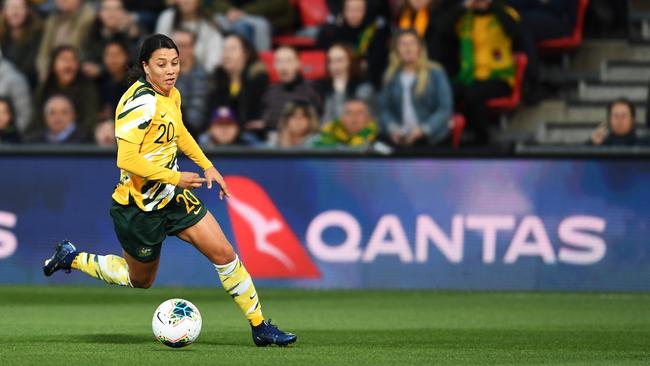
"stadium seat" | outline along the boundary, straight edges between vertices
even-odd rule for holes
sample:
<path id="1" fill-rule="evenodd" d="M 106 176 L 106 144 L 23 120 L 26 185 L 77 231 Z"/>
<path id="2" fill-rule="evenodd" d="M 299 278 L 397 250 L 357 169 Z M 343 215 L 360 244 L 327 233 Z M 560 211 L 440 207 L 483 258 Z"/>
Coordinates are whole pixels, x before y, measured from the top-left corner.
<path id="1" fill-rule="evenodd" d="M 329 13 L 326 0 L 293 0 L 292 3 L 298 9 L 303 27 L 308 28 L 316 28 L 325 22 Z M 273 41 L 274 45 L 287 45 L 299 48 L 310 48 L 315 47 L 316 41 L 313 37 L 290 35 L 273 36 Z"/>
<path id="2" fill-rule="evenodd" d="M 565 37 L 545 40 L 538 43 L 537 47 L 540 53 L 548 54 L 555 53 L 561 53 L 573 51 L 577 49 L 581 45 L 583 36 L 583 27 L 585 18 L 585 14 L 590 0 L 577 0 L 578 2 L 577 15 L 574 29 L 572 35 Z"/>
<path id="3" fill-rule="evenodd" d="M 452 137 L 452 146 L 456 149 L 460 148 L 461 137 L 466 124 L 466 121 L 464 115 L 456 113 L 452 117 L 451 125 L 450 126 Z"/>
<path id="4" fill-rule="evenodd" d="M 316 80 L 324 78 L 326 75 L 326 53 L 323 51 L 312 50 L 308 51 L 300 51 L 299 56 L 302 66 L 302 74 L 305 79 L 310 80 Z M 271 50 L 258 53 L 261 60 L 265 65 L 269 74 L 270 83 L 277 83 L 279 80 L 277 72 L 274 68 L 273 53 Z"/>
<path id="5" fill-rule="evenodd" d="M 516 52 L 514 55 L 516 67 L 515 74 L 515 83 L 512 94 L 510 96 L 504 97 L 494 98 L 487 101 L 487 106 L 493 111 L 501 113 L 509 113 L 514 111 L 519 105 L 521 98 L 521 93 L 524 74 L 528 61 L 527 56 L 523 53 Z"/>

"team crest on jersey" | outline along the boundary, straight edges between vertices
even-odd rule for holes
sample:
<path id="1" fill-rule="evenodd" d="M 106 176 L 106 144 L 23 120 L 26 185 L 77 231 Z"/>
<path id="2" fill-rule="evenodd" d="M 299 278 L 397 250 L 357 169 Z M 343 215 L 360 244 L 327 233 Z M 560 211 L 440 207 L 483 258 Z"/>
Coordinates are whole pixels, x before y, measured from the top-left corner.
<path id="1" fill-rule="evenodd" d="M 152 248 L 148 247 L 141 247 L 138 252 L 140 256 L 144 257 L 149 256 L 152 254 Z"/>

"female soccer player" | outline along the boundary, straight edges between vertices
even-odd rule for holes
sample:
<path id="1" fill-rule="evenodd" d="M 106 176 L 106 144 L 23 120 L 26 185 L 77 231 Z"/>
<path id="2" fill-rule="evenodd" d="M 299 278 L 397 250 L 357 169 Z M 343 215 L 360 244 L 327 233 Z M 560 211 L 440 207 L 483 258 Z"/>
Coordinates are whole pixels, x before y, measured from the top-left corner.
<path id="1" fill-rule="evenodd" d="M 201 187 L 205 182 L 210 190 L 214 181 L 220 187 L 220 199 L 230 195 L 225 181 L 201 150 L 184 125 L 180 110 L 181 96 L 174 86 L 180 71 L 178 48 L 170 38 L 159 34 L 150 37 L 143 43 L 139 57 L 139 70 L 142 75 L 123 95 L 116 110 L 115 133 L 118 142 L 117 165 L 121 170 L 121 178 L 113 194 L 113 205 L 110 212 L 118 239 L 123 249 L 123 258 L 113 255 L 102 256 L 78 251 L 69 240 L 57 244 L 55 253 L 45 261 L 44 273 L 47 277 L 59 270 L 69 271 L 76 269 L 110 284 L 140 288 L 149 288 L 155 279 L 163 240 L 169 235 L 174 235 L 194 246 L 214 264 L 224 288 L 233 298 L 251 324 L 254 342 L 258 347 L 273 344 L 284 346 L 296 341 L 296 335 L 282 331 L 263 318 L 260 304 L 252 279 L 223 233 L 217 221 L 190 189 Z M 195 173 L 178 171 L 177 156 L 178 148 L 204 170 L 204 179 Z"/>

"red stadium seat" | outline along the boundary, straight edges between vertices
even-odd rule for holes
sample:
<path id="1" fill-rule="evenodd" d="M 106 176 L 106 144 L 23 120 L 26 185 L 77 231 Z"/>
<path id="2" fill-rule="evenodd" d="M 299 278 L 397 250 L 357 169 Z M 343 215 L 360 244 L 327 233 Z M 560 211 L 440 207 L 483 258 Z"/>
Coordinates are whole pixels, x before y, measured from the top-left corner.
<path id="1" fill-rule="evenodd" d="M 325 78 L 327 73 L 326 68 L 327 59 L 325 51 L 315 50 L 305 51 L 300 52 L 300 59 L 302 66 L 302 73 L 304 78 L 308 80 L 316 80 Z"/>
<path id="2" fill-rule="evenodd" d="M 302 25 L 307 28 L 317 27 L 325 22 L 329 13 L 326 0 L 291 0 L 292 4 L 297 7 L 300 14 Z M 289 34 L 273 37 L 273 43 L 276 45 L 286 45 L 298 48 L 312 48 L 316 45 L 316 41 L 314 38 L 305 36 L 297 36 Z"/>
<path id="3" fill-rule="evenodd" d="M 303 51 L 298 54 L 302 65 L 302 74 L 305 79 L 310 80 L 316 80 L 324 78 L 326 75 L 326 53 L 323 51 L 318 51 L 315 50 L 311 51 Z M 273 51 L 264 51 L 259 53 L 259 56 L 261 60 L 265 65 L 267 69 L 271 83 L 277 83 L 279 80 L 277 72 L 274 68 Z"/>
<path id="4" fill-rule="evenodd" d="M 313 27 L 318 26 L 324 23 L 329 15 L 329 11 L 326 0 L 294 0 L 295 5 L 298 7 L 301 16 L 301 20 L 304 27 Z"/>
<path id="5" fill-rule="evenodd" d="M 276 71 L 274 68 L 274 55 L 273 51 L 264 51 L 259 53 L 260 60 L 265 64 L 269 77 L 270 83 L 277 83 L 279 79 Z"/>
<path id="6" fill-rule="evenodd" d="M 510 96 L 504 97 L 494 98 L 487 101 L 487 106 L 494 111 L 504 113 L 513 112 L 519 105 L 521 98 L 521 93 L 524 74 L 528 61 L 527 56 L 523 53 L 515 53 L 514 55 L 516 68 L 515 75 L 515 83 L 512 94 Z"/>
<path id="7" fill-rule="evenodd" d="M 460 148 L 461 137 L 466 124 L 465 116 L 461 114 L 454 114 L 452 117 L 452 122 L 450 127 L 452 136 L 452 146 L 456 149 Z"/>
<path id="8" fill-rule="evenodd" d="M 583 27 L 585 18 L 585 14 L 590 0 L 578 0 L 577 16 L 575 26 L 572 35 L 565 37 L 545 40 L 538 43 L 537 47 L 540 53 L 550 54 L 551 53 L 560 53 L 572 51 L 576 49 L 581 45 L 583 37 Z"/>

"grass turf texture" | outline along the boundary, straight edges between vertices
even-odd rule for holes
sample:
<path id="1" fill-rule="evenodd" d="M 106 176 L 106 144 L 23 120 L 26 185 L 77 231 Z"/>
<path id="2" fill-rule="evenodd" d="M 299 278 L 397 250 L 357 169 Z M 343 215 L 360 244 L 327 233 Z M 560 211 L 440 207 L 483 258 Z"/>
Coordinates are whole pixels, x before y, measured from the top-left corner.
<path id="1" fill-rule="evenodd" d="M 0 287 L 0 365 L 92 365 L 163 364 L 186 365 L 197 364 L 244 365 L 391 364 L 500 364 L 523 365 L 554 364 L 579 365 L 650 365 L 650 294 L 479 293 L 408 291 L 317 291 L 260 289 L 264 313 L 272 318 L 283 328 L 299 335 L 298 343 L 287 348 L 257 348 L 253 346 L 249 328 L 228 296 L 220 289 L 183 289 L 161 288 L 142 290 L 101 287 Z M 203 317 L 203 329 L 197 343 L 183 349 L 170 349 L 158 343 L 151 333 L 151 319 L 158 304 L 171 297 L 187 298 L 199 307 Z"/>

